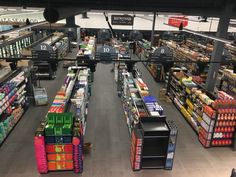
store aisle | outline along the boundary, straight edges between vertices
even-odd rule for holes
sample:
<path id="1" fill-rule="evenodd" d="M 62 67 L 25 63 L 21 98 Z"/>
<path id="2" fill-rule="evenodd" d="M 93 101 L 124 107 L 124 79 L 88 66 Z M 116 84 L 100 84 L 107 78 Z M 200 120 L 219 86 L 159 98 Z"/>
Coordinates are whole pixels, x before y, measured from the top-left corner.
<path id="1" fill-rule="evenodd" d="M 176 157 L 175 155 L 174 169 L 172 171 L 160 170 L 143 170 L 139 172 L 132 172 L 130 165 L 130 156 L 129 154 L 130 148 L 128 132 L 120 98 L 117 96 L 116 85 L 114 79 L 114 73 L 110 72 L 112 65 L 108 65 L 98 64 L 96 70 L 89 106 L 89 112 L 85 140 L 93 143 L 93 147 L 91 153 L 85 156 L 83 177 L 159 177 L 157 176 L 168 177 L 229 177 L 231 168 L 235 167 L 236 155 L 230 148 L 218 148 L 204 149 L 198 141 L 196 135 L 172 103 L 161 101 L 168 119 L 174 119 L 179 129 Z M 48 106 L 42 107 L 31 107 L 27 112 L 0 149 L 0 177 L 39 177 L 43 176 L 48 177 L 72 177 L 79 176 L 71 171 L 65 172 L 52 172 L 45 175 L 41 175 L 37 173 L 36 165 L 34 155 L 33 139 L 35 130 L 39 124 L 40 120 L 45 116 L 56 93 L 61 86 L 66 73 L 64 68 L 57 73 L 57 78 L 52 81 L 43 81 L 41 85 L 46 87 L 50 98 L 50 102 Z M 142 72 L 142 78 L 147 84 L 152 95 L 158 97 L 161 86 L 154 81 L 149 73 L 141 63 L 137 66 Z"/>
<path id="2" fill-rule="evenodd" d="M 89 103 L 89 112 L 85 140 L 93 143 L 93 146 L 91 154 L 86 156 L 85 157 L 84 171 L 83 176 L 90 177 L 111 177 L 109 176 L 119 177 L 128 176 L 130 171 L 129 154 L 129 140 L 128 129 L 127 129 L 123 111 L 121 101 L 117 94 L 116 89 L 116 85 L 114 79 L 114 73 L 110 72 L 112 65 L 108 65 L 98 64 L 96 70 L 93 87 L 92 88 L 92 96 Z"/>
<path id="3" fill-rule="evenodd" d="M 33 177 L 41 176 L 37 172 L 35 159 L 34 152 L 34 133 L 39 124 L 40 120 L 45 116 L 57 92 L 60 88 L 63 82 L 63 78 L 65 77 L 66 71 L 65 69 L 61 69 L 61 70 L 57 72 L 57 77 L 55 80 L 47 81 L 41 81 L 41 86 L 46 87 L 49 98 L 49 102 L 48 106 L 43 106 L 39 107 L 31 106 L 23 116 L 20 121 L 10 134 L 6 140 L 0 148 L 0 177 Z"/>

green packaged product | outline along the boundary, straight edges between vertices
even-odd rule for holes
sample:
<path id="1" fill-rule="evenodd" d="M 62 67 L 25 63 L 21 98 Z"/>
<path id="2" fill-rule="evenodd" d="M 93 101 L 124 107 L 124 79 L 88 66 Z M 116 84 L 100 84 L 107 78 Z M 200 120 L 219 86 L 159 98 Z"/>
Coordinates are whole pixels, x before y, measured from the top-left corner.
<path id="1" fill-rule="evenodd" d="M 62 131 L 63 135 L 71 135 L 72 131 L 72 125 L 70 124 L 64 124 L 63 127 Z"/>
<path id="2" fill-rule="evenodd" d="M 48 124 L 55 124 L 55 120 L 56 114 L 54 113 L 48 113 L 47 116 L 47 120 Z"/>
<path id="3" fill-rule="evenodd" d="M 58 125 L 55 125 L 54 128 L 54 134 L 57 136 L 61 136 L 62 134 L 62 126 Z"/>
<path id="4" fill-rule="evenodd" d="M 45 135 L 48 136 L 53 136 L 54 134 L 54 125 L 52 124 L 47 124 L 45 128 Z"/>
<path id="5" fill-rule="evenodd" d="M 63 114 L 64 120 L 64 124 L 68 124 L 72 125 L 73 121 L 73 114 L 71 113 L 65 113 Z"/>
<path id="6" fill-rule="evenodd" d="M 63 118 L 63 114 L 57 114 L 56 119 L 55 120 L 56 124 L 61 124 L 61 126 L 64 122 Z"/>

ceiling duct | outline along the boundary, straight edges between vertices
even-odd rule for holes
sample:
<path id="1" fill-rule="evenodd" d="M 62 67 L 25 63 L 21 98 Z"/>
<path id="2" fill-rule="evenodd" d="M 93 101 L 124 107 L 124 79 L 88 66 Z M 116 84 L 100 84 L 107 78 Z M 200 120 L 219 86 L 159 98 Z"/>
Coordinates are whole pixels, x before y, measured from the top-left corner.
<path id="1" fill-rule="evenodd" d="M 85 12 L 87 15 L 87 11 L 86 9 L 70 8 L 71 9 L 65 8 L 54 8 L 48 7 L 50 8 L 45 8 L 43 13 L 45 20 L 51 23 L 54 23 L 58 21 L 66 18 L 72 16 L 80 14 L 84 14 Z"/>

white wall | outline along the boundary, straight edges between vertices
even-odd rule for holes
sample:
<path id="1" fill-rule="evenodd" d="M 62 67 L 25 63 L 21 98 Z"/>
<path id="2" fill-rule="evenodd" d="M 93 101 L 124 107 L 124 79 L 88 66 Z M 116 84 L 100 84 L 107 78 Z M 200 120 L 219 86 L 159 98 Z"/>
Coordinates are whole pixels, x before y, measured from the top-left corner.
<path id="1" fill-rule="evenodd" d="M 93 14 L 88 13 L 88 15 L 89 19 L 82 19 L 81 15 L 77 15 L 75 18 L 76 24 L 82 27 L 83 28 L 108 28 L 108 25 L 103 14 Z M 151 30 L 152 28 L 152 21 L 153 17 L 149 15 L 143 15 L 141 14 L 136 16 L 134 19 L 134 23 L 133 28 L 139 30 Z M 196 17 L 189 17 L 190 21 L 189 20 L 188 25 L 186 28 L 197 31 L 209 31 L 210 28 L 210 20 L 208 20 L 209 22 L 204 23 L 202 22 L 198 22 L 192 21 L 190 20 L 194 20 L 198 21 Z M 155 30 L 159 31 L 170 30 L 178 30 L 178 28 L 173 27 L 166 25 L 168 22 L 168 16 L 166 17 L 162 15 L 161 16 L 157 16 L 156 21 Z M 111 26 L 115 29 L 132 29 L 132 26 L 113 25 Z M 215 21 L 212 21 L 211 29 L 210 31 L 217 31 L 218 21 L 214 20 Z M 111 13 L 107 16 L 109 17 L 109 21 L 111 22 Z M 147 19 L 142 19 L 142 18 L 146 18 Z M 148 19 L 150 20 L 145 20 Z"/>
<path id="2" fill-rule="evenodd" d="M 14 21 L 16 18 L 18 21 L 22 20 L 26 20 L 28 17 L 28 19 L 37 20 L 38 22 L 42 21 L 46 21 L 45 20 L 43 16 L 43 12 L 41 11 L 39 12 L 29 12 L 17 14 L 5 15 L 1 15 L 0 17 L 0 21 L 6 21 L 12 19 Z"/>
<path id="3" fill-rule="evenodd" d="M 103 14 L 103 12 L 88 12 L 88 15 L 89 19 L 82 19 L 82 16 L 80 15 L 75 16 L 75 23 L 83 28 L 109 28 L 107 23 Z M 152 28 L 152 23 L 153 15 L 150 13 L 147 12 L 142 14 L 140 13 L 135 16 L 134 21 L 133 29 L 140 30 L 151 30 Z M 197 17 L 191 16 L 189 16 L 188 26 L 186 28 L 191 30 L 198 31 L 204 31 L 208 32 L 210 28 L 211 18 L 208 19 L 208 22 L 205 23 L 201 22 L 194 22 L 198 20 Z M 9 18 L 25 19 L 27 18 L 32 19 L 36 19 L 39 21 L 44 21 L 43 13 L 42 11 L 40 12 L 24 13 L 20 14 L 4 15 L 0 16 L 0 20 L 3 20 Z M 178 30 L 178 28 L 173 27 L 166 25 L 164 25 L 168 23 L 168 17 L 171 16 L 177 16 L 175 15 L 161 15 L 157 16 L 156 21 L 155 30 L 158 31 Z M 218 19 L 214 19 L 215 20 L 212 20 L 211 29 L 210 31 L 216 32 L 218 24 Z M 123 29 L 132 30 L 132 26 L 114 25 L 112 25 L 113 29 Z M 111 15 L 114 14 L 120 14 L 120 15 L 124 14 L 124 12 L 114 13 L 115 12 L 111 13 L 109 11 L 108 15 L 110 22 L 111 20 Z M 231 28 L 230 26 L 229 31 L 230 32 L 236 32 L 236 28 Z M 65 20 L 61 20 L 60 23 L 66 23 Z M 126 11 L 126 14 L 132 15 L 132 13 L 131 12 L 127 13 Z M 142 18 L 146 18 L 147 19 L 142 19 Z"/>

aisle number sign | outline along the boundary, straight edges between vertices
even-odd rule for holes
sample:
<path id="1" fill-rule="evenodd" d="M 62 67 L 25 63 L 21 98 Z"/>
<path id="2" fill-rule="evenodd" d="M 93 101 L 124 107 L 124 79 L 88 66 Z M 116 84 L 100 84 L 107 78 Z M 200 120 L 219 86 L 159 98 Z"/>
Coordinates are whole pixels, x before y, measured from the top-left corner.
<path id="1" fill-rule="evenodd" d="M 172 56 L 172 51 L 166 46 L 162 46 L 158 48 L 154 51 L 153 56 L 159 57 L 160 56 L 168 56 L 166 57 L 171 56 Z"/>
<path id="2" fill-rule="evenodd" d="M 105 60 L 110 61 L 108 60 L 118 59 L 118 54 L 114 48 L 111 46 L 105 45 L 97 49 L 96 54 L 96 59 Z"/>
<path id="3" fill-rule="evenodd" d="M 49 52 L 53 50 L 52 47 L 47 44 L 43 43 L 42 43 L 38 45 L 34 48 L 34 50 L 41 51 L 49 51 Z"/>

